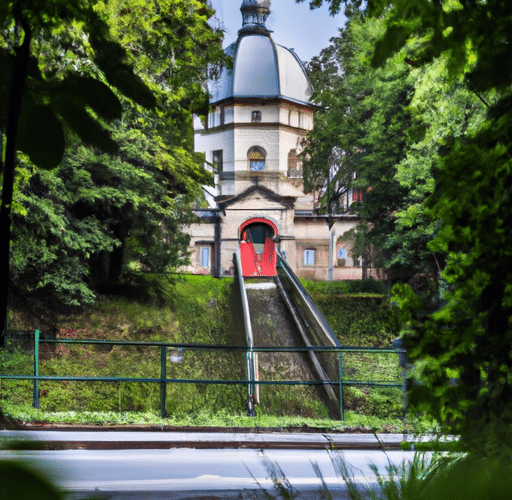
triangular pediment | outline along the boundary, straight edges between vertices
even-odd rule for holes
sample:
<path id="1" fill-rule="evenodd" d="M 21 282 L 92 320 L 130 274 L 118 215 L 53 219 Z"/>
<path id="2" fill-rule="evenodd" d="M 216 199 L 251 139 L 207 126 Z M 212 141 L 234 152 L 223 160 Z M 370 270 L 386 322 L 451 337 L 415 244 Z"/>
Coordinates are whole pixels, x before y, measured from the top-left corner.
<path id="1" fill-rule="evenodd" d="M 262 185 L 255 185 L 250 187 L 241 193 L 228 199 L 219 202 L 219 207 L 223 210 L 232 209 L 241 205 L 246 209 L 254 207 L 254 209 L 264 208 L 269 209 L 277 209 L 281 210 L 286 209 L 293 209 L 296 198 L 295 196 L 283 196 Z"/>

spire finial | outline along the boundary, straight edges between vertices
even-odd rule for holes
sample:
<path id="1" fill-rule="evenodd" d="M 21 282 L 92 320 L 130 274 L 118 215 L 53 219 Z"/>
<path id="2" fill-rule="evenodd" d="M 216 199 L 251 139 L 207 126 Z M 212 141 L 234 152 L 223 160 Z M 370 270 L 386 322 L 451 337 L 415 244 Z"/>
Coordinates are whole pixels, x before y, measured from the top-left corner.
<path id="1" fill-rule="evenodd" d="M 269 35 L 270 31 L 265 27 L 265 22 L 270 12 L 270 0 L 243 0 L 242 5 L 240 9 L 243 17 L 243 24 L 242 28 L 239 32 L 239 34 L 255 33 Z"/>

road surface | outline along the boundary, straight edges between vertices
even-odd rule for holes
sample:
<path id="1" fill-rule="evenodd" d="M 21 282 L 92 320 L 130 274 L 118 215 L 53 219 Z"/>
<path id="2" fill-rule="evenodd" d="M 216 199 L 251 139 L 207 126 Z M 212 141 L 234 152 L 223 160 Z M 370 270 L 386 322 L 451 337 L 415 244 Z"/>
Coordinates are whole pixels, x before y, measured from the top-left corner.
<path id="1" fill-rule="evenodd" d="M 375 484 L 375 476 L 369 464 L 375 464 L 382 475 L 388 474 L 386 467 L 390 462 L 396 465 L 412 458 L 413 452 L 345 449 L 328 452 L 325 448 L 334 438 L 351 441 L 347 435 L 316 435 L 318 443 L 317 449 L 300 449 L 300 442 L 315 442 L 312 435 L 291 435 L 286 433 L 243 435 L 196 433 L 173 433 L 65 432 L 45 431 L 36 433 L 0 431 L 0 441 L 5 444 L 14 438 L 35 439 L 45 442 L 70 444 L 71 449 L 35 450 L 0 450 L 0 460 L 14 459 L 28 462 L 51 477 L 66 493 L 69 500 L 97 497 L 111 500 L 202 499 L 262 499 L 264 488 L 276 498 L 280 498 L 274 489 L 273 479 L 286 479 L 298 499 L 310 499 L 323 498 L 320 492 L 322 477 L 334 498 L 347 498 L 346 487 L 340 472 L 341 459 L 347 464 L 356 482 L 363 487 L 367 482 Z M 262 449 L 214 447 L 216 442 L 225 445 L 236 439 L 254 444 L 263 443 Z M 137 443 L 142 442 L 160 444 L 167 442 L 167 449 L 120 449 L 128 442 Z M 103 443 L 107 449 L 76 449 L 73 443 Z M 363 445 L 371 440 L 370 435 L 353 435 L 351 439 Z M 194 440 L 203 443 L 196 449 L 172 445 L 178 443 L 186 445 Z M 295 444 L 294 449 L 286 449 L 290 441 Z M 204 447 L 206 443 L 212 443 L 208 449 Z M 387 441 L 394 441 L 390 434 Z"/>

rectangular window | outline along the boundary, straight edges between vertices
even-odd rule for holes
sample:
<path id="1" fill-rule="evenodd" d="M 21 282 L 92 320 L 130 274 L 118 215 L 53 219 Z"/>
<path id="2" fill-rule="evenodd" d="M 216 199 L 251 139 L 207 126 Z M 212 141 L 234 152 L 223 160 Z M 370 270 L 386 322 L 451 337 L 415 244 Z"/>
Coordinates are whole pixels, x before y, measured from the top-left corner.
<path id="1" fill-rule="evenodd" d="M 223 150 L 217 150 L 212 152 L 212 160 L 213 166 L 215 171 L 219 173 L 223 171 Z"/>
<path id="2" fill-rule="evenodd" d="M 210 258 L 210 251 L 209 247 L 201 247 L 201 267 L 206 268 L 210 267 L 209 266 Z"/>
<path id="3" fill-rule="evenodd" d="M 250 160 L 250 170 L 253 171 L 260 171 L 264 170 L 265 166 L 265 161 L 263 160 Z"/>
<path id="4" fill-rule="evenodd" d="M 253 123 L 257 123 L 261 122 L 261 111 L 257 110 L 253 111 L 251 116 L 252 120 Z"/>
<path id="5" fill-rule="evenodd" d="M 308 265 L 310 266 L 315 265 L 315 250 L 313 249 L 308 249 L 304 250 L 304 265 Z"/>

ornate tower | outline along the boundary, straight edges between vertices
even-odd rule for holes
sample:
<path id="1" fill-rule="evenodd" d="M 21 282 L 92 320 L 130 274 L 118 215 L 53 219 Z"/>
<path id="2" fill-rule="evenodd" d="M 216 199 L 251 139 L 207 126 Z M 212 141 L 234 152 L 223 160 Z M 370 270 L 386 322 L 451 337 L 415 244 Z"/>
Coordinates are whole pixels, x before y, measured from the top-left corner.
<path id="1" fill-rule="evenodd" d="M 195 150 L 205 154 L 207 168 L 215 172 L 215 187 L 205 187 L 210 208 L 197 210 L 198 222 L 190 227 L 192 264 L 188 270 L 197 273 L 210 273 L 216 276 L 233 275 L 233 254 L 250 249 L 249 270 L 242 269 L 250 275 L 273 275 L 275 262 L 275 248 L 279 248 L 299 276 L 325 280 L 336 262 L 335 279 L 360 278 L 360 268 L 349 267 L 355 264 L 342 243 L 336 243 L 336 238 L 355 226 L 357 216 L 349 214 L 337 215 L 335 225 L 330 232 L 323 216 L 315 213 L 312 196 L 303 192 L 301 154 L 304 137 L 313 126 L 314 105 L 310 101 L 312 88 L 303 64 L 294 51 L 274 42 L 271 32 L 265 25 L 270 12 L 270 0 L 243 0 L 241 4 L 242 24 L 236 41 L 225 50 L 233 59 L 233 67 L 222 69 L 219 79 L 210 84 L 210 113 L 206 123 L 198 124 L 195 131 Z"/>
<path id="2" fill-rule="evenodd" d="M 216 202 L 222 202 L 245 191 L 254 184 L 262 185 L 281 196 L 302 197 L 300 152 L 302 140 L 308 130 L 312 128 L 314 107 L 310 101 L 312 89 L 303 64 L 294 51 L 275 43 L 265 23 L 270 13 L 270 0 L 243 0 L 240 10 L 242 14 L 242 27 L 238 33 L 238 39 L 227 48 L 227 53 L 233 56 L 233 69 L 223 69 L 219 79 L 212 83 L 210 104 L 212 111 L 204 128 L 196 131 L 196 150 L 204 152 L 208 161 L 212 164 L 216 174 Z"/>

